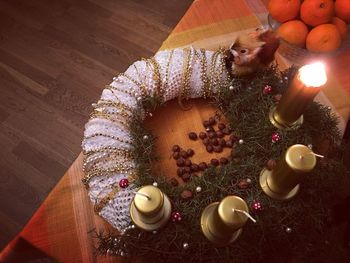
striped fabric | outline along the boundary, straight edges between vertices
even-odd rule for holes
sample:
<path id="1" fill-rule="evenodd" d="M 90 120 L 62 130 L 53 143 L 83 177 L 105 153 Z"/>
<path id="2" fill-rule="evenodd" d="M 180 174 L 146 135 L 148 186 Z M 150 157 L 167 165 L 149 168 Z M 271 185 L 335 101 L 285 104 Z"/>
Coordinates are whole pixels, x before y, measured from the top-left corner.
<path id="1" fill-rule="evenodd" d="M 0 256 L 0 261 L 17 262 L 14 256 L 24 254 L 29 257 L 46 259 L 48 256 L 60 262 L 117 262 L 111 257 L 99 257 L 95 258 L 94 254 L 92 233 L 88 233 L 95 229 L 101 230 L 108 229 L 108 225 L 102 219 L 95 215 L 85 189 L 80 182 L 83 177 L 82 166 L 82 155 L 80 155 L 57 185 L 52 191 L 24 229 L 2 252 Z M 243 32 L 252 30 L 266 23 L 267 12 L 266 7 L 267 0 L 195 0 L 190 8 L 160 49 L 166 49 L 191 45 L 202 48 L 211 49 L 229 45 L 237 35 Z M 350 114 L 350 50 L 349 48 L 326 60 L 326 62 L 331 71 L 327 87 L 320 94 L 317 99 L 323 103 L 332 107 L 335 113 L 339 115 L 341 119 L 340 127 L 343 131 Z M 277 60 L 282 68 L 288 66 L 292 63 L 277 54 Z"/>

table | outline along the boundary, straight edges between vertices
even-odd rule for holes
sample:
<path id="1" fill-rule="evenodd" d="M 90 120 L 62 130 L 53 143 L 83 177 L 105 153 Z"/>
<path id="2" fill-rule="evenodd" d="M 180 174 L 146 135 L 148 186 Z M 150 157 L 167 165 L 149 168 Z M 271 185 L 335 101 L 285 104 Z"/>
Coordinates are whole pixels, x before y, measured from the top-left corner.
<path id="1" fill-rule="evenodd" d="M 115 262 L 120 260 L 113 257 L 94 257 L 94 240 L 90 231 L 95 229 L 100 230 L 106 230 L 110 227 L 103 219 L 95 215 L 86 190 L 80 181 L 83 177 L 82 166 L 82 155 L 81 153 L 25 227 L 19 234 L 1 253 L 0 260 L 10 259 L 15 250 L 17 258 L 12 258 L 16 262 L 21 261 L 20 257 L 28 259 L 28 256 L 39 258 L 47 256 L 59 262 Z M 237 34 L 246 31 L 251 31 L 262 24 L 266 24 L 267 11 L 266 6 L 267 0 L 195 0 L 185 15 L 161 47 L 160 50 L 191 45 L 208 49 L 215 49 L 220 46 L 228 46 Z M 346 124 L 350 117 L 350 74 L 348 74 L 350 67 L 350 48 L 326 60 L 327 64 L 332 71 L 326 88 L 318 95 L 317 100 L 332 107 L 340 119 L 339 127 L 343 132 Z M 282 68 L 288 66 L 292 63 L 277 54 L 276 59 Z M 206 117 L 213 110 L 205 106 L 200 118 Z M 195 104 L 192 111 L 197 115 L 201 106 Z"/>

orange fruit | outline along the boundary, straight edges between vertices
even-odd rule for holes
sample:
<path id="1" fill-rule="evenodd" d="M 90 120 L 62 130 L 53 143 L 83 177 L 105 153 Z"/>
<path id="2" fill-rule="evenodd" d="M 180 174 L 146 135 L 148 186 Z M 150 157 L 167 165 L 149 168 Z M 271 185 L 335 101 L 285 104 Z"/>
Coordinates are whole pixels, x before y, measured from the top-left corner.
<path id="1" fill-rule="evenodd" d="M 335 12 L 336 16 L 344 20 L 345 22 L 350 23 L 350 1 L 348 0 L 336 0 L 335 5 Z"/>
<path id="2" fill-rule="evenodd" d="M 306 40 L 306 46 L 308 50 L 321 53 L 324 52 L 328 52 L 336 50 L 341 44 L 341 36 L 336 26 L 332 24 L 322 24 L 312 29 L 309 33 Z"/>
<path id="3" fill-rule="evenodd" d="M 300 7 L 300 0 L 270 0 L 268 4 L 268 10 L 271 16 L 277 21 L 281 23 L 291 20 L 295 19 L 298 16 Z"/>
<path id="4" fill-rule="evenodd" d="M 298 20 L 294 20 L 283 23 L 278 29 L 277 34 L 277 35 L 289 43 L 293 45 L 295 45 L 302 48 L 305 47 L 306 39 L 307 36 L 309 31 L 308 28 L 302 21 Z"/>
<path id="5" fill-rule="evenodd" d="M 300 15 L 301 19 L 302 20 L 308 25 L 312 26 L 316 26 L 322 24 L 329 23 L 331 20 L 334 14 L 334 4 L 333 0 L 305 0 L 301 5 L 300 11 Z"/>
<path id="6" fill-rule="evenodd" d="M 337 17 L 333 17 L 331 22 L 336 26 L 340 33 L 342 40 L 345 40 L 347 38 L 348 32 L 348 28 L 346 23 L 341 19 Z"/>

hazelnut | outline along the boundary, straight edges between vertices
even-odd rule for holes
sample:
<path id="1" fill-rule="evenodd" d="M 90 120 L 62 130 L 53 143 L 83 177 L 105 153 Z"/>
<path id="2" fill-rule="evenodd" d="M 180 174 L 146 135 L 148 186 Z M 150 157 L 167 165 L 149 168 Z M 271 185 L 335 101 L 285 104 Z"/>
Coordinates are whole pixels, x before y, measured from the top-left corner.
<path id="1" fill-rule="evenodd" d="M 204 139 L 208 136 L 207 135 L 205 132 L 200 132 L 199 134 L 199 138 L 203 140 Z"/>
<path id="2" fill-rule="evenodd" d="M 218 138 L 223 138 L 224 137 L 224 133 L 220 131 L 218 131 L 217 130 L 216 135 Z"/>
<path id="3" fill-rule="evenodd" d="M 209 131 L 208 136 L 210 139 L 216 138 L 216 133 L 214 132 L 210 132 Z"/>
<path id="4" fill-rule="evenodd" d="M 209 138 L 205 138 L 204 140 L 203 138 L 203 144 L 207 146 L 208 145 L 210 145 L 210 139 Z"/>
<path id="5" fill-rule="evenodd" d="M 227 146 L 226 145 L 226 143 L 225 138 L 224 140 L 223 138 L 219 140 L 219 145 L 223 147 Z"/>
<path id="6" fill-rule="evenodd" d="M 183 169 L 185 174 L 186 173 L 190 173 L 191 172 L 191 168 L 189 167 L 185 167 Z"/>
<path id="7" fill-rule="evenodd" d="M 185 170 L 181 167 L 180 166 L 177 170 L 177 175 L 180 177 L 183 175 L 184 171 Z"/>
<path id="8" fill-rule="evenodd" d="M 219 145 L 219 140 L 217 139 L 212 139 L 211 142 L 211 144 L 215 146 Z"/>
<path id="9" fill-rule="evenodd" d="M 181 167 L 184 166 L 185 162 L 185 160 L 184 159 L 180 157 L 180 158 L 176 160 L 176 162 L 177 166 Z"/>
<path id="10" fill-rule="evenodd" d="M 187 159 L 186 158 L 184 165 L 188 167 L 190 167 L 192 164 L 191 160 Z"/>
<path id="11" fill-rule="evenodd" d="M 203 120 L 203 126 L 206 128 L 210 126 L 210 125 L 209 121 L 205 120 L 204 122 Z"/>
<path id="12" fill-rule="evenodd" d="M 210 117 L 208 121 L 210 125 L 215 125 L 216 123 L 216 121 L 214 117 Z"/>
<path id="13" fill-rule="evenodd" d="M 191 171 L 196 172 L 199 170 L 199 165 L 195 164 L 192 164 L 191 167 Z"/>
<path id="14" fill-rule="evenodd" d="M 173 145 L 172 150 L 174 152 L 178 152 L 182 149 L 178 146 L 180 145 Z"/>
<path id="15" fill-rule="evenodd" d="M 189 181 L 191 177 L 189 173 L 184 173 L 182 176 L 182 178 L 184 182 L 188 182 Z"/>
<path id="16" fill-rule="evenodd" d="M 223 150 L 222 146 L 218 145 L 219 146 L 214 146 L 213 149 L 213 151 L 217 153 L 221 153 Z"/>
<path id="17" fill-rule="evenodd" d="M 219 161 L 220 161 L 220 164 L 224 164 L 223 165 L 228 163 L 228 159 L 224 157 L 221 157 Z"/>
<path id="18" fill-rule="evenodd" d="M 180 156 L 179 152 L 174 152 L 172 156 L 173 156 L 173 159 L 177 160 Z"/>
<path id="19" fill-rule="evenodd" d="M 184 158 L 187 158 L 188 156 L 186 151 L 185 150 L 181 150 L 180 152 L 180 156 Z"/>
<path id="20" fill-rule="evenodd" d="M 205 171 L 203 170 L 207 169 L 207 164 L 204 162 L 200 162 L 202 163 L 198 163 L 200 164 L 198 165 L 200 170 Z"/>
<path id="21" fill-rule="evenodd" d="M 214 166 L 218 166 L 219 164 L 219 160 L 214 158 L 215 159 L 211 159 L 210 163 Z"/>
<path id="22" fill-rule="evenodd" d="M 190 149 L 188 149 L 187 152 L 187 156 L 190 157 L 194 155 L 194 150 Z"/>
<path id="23" fill-rule="evenodd" d="M 230 131 L 227 127 L 222 130 L 223 134 L 228 135 L 232 133 Z"/>
<path id="24" fill-rule="evenodd" d="M 226 125 L 223 123 L 219 123 L 218 126 L 219 129 L 222 130 L 226 128 Z"/>
<path id="25" fill-rule="evenodd" d="M 207 144 L 206 149 L 208 153 L 212 153 L 214 149 L 213 146 L 209 145 L 208 146 Z"/>
<path id="26" fill-rule="evenodd" d="M 196 133 L 194 132 L 190 132 L 188 135 L 189 139 L 193 140 L 197 140 L 198 137 Z"/>
<path id="27" fill-rule="evenodd" d="M 227 142 L 226 140 L 225 146 L 229 148 L 232 148 L 233 147 L 233 143 L 232 140 L 228 140 Z"/>

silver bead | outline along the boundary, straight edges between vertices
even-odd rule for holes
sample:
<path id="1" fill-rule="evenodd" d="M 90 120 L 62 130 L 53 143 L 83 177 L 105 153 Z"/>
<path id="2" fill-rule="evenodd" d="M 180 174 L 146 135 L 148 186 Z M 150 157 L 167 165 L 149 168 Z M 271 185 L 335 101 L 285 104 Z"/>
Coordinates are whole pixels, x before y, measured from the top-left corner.
<path id="1" fill-rule="evenodd" d="M 91 105 L 92 107 L 96 107 L 97 105 L 97 103 L 92 103 Z"/>
<path id="2" fill-rule="evenodd" d="M 312 144 L 308 144 L 308 146 L 307 147 L 312 150 L 313 146 Z"/>
<path id="3" fill-rule="evenodd" d="M 286 80 L 288 80 L 288 77 L 286 76 L 283 78 Z"/>
<path id="4" fill-rule="evenodd" d="M 141 101 L 143 99 L 141 97 L 137 97 L 137 101 Z"/>
<path id="5" fill-rule="evenodd" d="M 210 128 L 206 128 L 206 131 L 209 132 L 210 130 Z"/>
<path id="6" fill-rule="evenodd" d="M 153 182 L 153 186 L 156 187 L 158 187 L 158 183 L 157 182 Z"/>
<path id="7" fill-rule="evenodd" d="M 233 91 L 234 89 L 235 88 L 231 85 L 229 88 L 229 90 Z"/>
<path id="8" fill-rule="evenodd" d="M 151 232 L 154 234 L 156 234 L 159 233 L 155 230 Z"/>
<path id="9" fill-rule="evenodd" d="M 109 255 L 113 254 L 112 250 L 108 249 L 107 249 L 106 253 Z"/>
<path id="10" fill-rule="evenodd" d="M 248 86 L 247 90 L 248 89 L 250 92 L 252 89 L 252 87 Z"/>
<path id="11" fill-rule="evenodd" d="M 292 228 L 288 227 L 285 228 L 286 233 L 291 233 L 292 232 Z"/>
<path id="12" fill-rule="evenodd" d="M 252 182 L 250 178 L 248 178 L 247 177 L 246 182 L 250 184 Z"/>
<path id="13" fill-rule="evenodd" d="M 187 250 L 189 248 L 189 244 L 187 243 L 183 243 L 183 249 Z"/>
<path id="14" fill-rule="evenodd" d="M 244 142 L 243 138 L 242 140 L 241 138 L 239 141 L 239 144 L 243 144 Z"/>
<path id="15" fill-rule="evenodd" d="M 143 140 L 148 140 L 149 139 L 148 135 L 144 135 L 143 138 Z"/>
<path id="16" fill-rule="evenodd" d="M 151 117 L 154 115 L 151 113 L 147 114 Z"/>
<path id="17" fill-rule="evenodd" d="M 126 253 L 122 251 L 121 250 L 120 256 L 124 257 L 125 255 L 126 257 Z"/>
<path id="18" fill-rule="evenodd" d="M 135 229 L 135 225 L 132 224 L 130 227 L 132 228 L 130 229 Z"/>
<path id="19" fill-rule="evenodd" d="M 196 192 L 198 193 L 202 191 L 202 188 L 199 186 L 196 187 Z"/>

